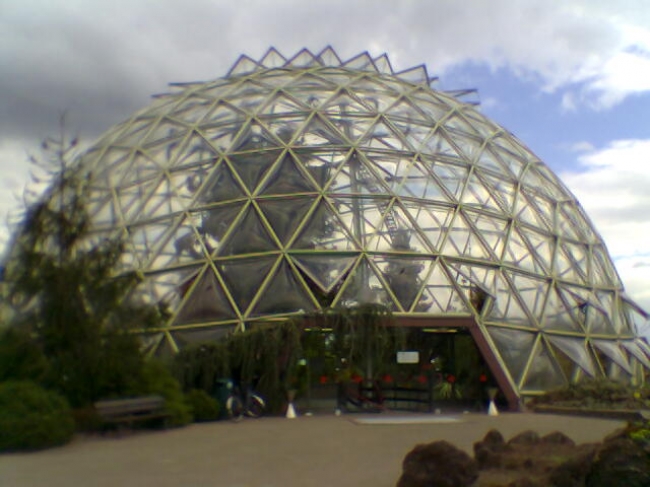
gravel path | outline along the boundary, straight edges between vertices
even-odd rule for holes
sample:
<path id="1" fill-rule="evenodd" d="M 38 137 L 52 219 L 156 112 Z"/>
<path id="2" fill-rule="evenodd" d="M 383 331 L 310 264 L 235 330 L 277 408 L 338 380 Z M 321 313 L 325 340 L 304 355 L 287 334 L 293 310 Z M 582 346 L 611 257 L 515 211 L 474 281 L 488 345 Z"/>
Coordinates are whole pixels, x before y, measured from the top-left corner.
<path id="1" fill-rule="evenodd" d="M 140 487 L 205 486 L 234 487 L 363 487 L 393 487 L 400 475 L 402 458 L 415 444 L 445 439 L 471 453 L 473 443 L 482 438 L 489 429 L 498 428 L 506 438 L 527 429 L 533 429 L 542 434 L 557 430 L 564 432 L 578 443 L 598 441 L 625 423 L 619 421 L 518 413 L 506 413 L 495 417 L 473 414 L 455 416 L 459 422 L 431 422 L 431 415 L 426 422 L 418 423 L 416 418 L 405 414 L 394 418 L 409 418 L 398 424 L 359 424 L 360 415 L 333 416 L 324 414 L 293 419 L 265 418 L 238 423 L 222 422 L 202 424 L 174 430 L 125 434 L 120 437 L 79 437 L 69 445 L 36 453 L 0 455 L 0 485 L 4 487 L 59 487 L 84 486 L 101 487 L 136 486 Z"/>

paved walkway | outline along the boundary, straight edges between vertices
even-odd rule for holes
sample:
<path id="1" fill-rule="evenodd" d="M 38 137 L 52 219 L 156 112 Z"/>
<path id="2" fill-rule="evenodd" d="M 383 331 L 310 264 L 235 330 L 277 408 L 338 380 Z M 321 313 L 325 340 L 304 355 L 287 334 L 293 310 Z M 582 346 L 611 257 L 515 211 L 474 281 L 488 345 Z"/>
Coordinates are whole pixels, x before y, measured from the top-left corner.
<path id="1" fill-rule="evenodd" d="M 528 428 L 543 434 L 556 430 L 562 431 L 579 443 L 598 441 L 625 423 L 618 421 L 517 413 L 492 416 L 473 414 L 456 416 L 461 422 L 382 424 L 358 424 L 359 415 L 318 415 L 294 419 L 270 418 L 244 421 L 240 423 L 221 422 L 196 425 L 174 430 L 127 434 L 121 437 L 82 437 L 63 447 L 30 454 L 0 455 L 0 485 L 7 487 L 66 487 L 75 486 L 107 487 L 130 486 L 147 487 L 208 486 L 231 487 L 364 487 L 393 487 L 400 475 L 402 458 L 415 444 L 445 439 L 471 453 L 472 444 L 483 437 L 490 428 L 497 428 L 507 438 Z"/>

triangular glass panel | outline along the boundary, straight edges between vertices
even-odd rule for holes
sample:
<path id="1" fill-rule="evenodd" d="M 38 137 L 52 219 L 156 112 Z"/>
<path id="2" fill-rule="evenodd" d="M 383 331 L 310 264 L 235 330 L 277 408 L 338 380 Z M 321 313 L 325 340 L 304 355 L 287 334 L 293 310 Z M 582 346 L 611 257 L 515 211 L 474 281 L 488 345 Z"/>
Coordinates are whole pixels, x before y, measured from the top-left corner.
<path id="1" fill-rule="evenodd" d="M 503 263 L 515 266 L 542 276 L 546 272 L 540 263 L 536 260 L 523 239 L 520 234 L 517 226 L 513 224 L 509 236 L 508 243 L 505 247 L 505 251 L 502 258 Z"/>
<path id="2" fill-rule="evenodd" d="M 366 163 L 364 158 L 359 156 L 359 152 L 355 151 L 350 155 L 346 167 L 342 169 L 351 185 L 350 193 L 364 195 L 391 195 L 383 178 L 378 176 L 376 172 L 383 173 L 382 168 L 373 163 L 377 159 L 369 155 L 370 162 Z"/>
<path id="3" fill-rule="evenodd" d="M 326 113 L 343 116 L 350 115 L 365 115 L 374 114 L 373 108 L 367 106 L 355 97 L 343 89 L 338 95 L 327 101 L 327 103 L 322 106 L 319 111 Z"/>
<path id="4" fill-rule="evenodd" d="M 384 74 L 393 74 L 394 71 L 387 55 L 385 53 L 373 59 L 374 63 L 379 73 Z"/>
<path id="5" fill-rule="evenodd" d="M 244 192 L 234 176 L 229 166 L 225 162 L 221 162 L 209 175 L 207 181 L 198 195 L 196 201 L 200 204 L 205 205 L 234 200 L 246 197 Z M 198 186 L 201 182 L 200 179 L 191 183 Z"/>
<path id="6" fill-rule="evenodd" d="M 329 293 L 341 285 L 357 258 L 356 256 L 334 255 L 315 255 L 313 256 L 298 254 L 292 256 L 293 261 L 309 278 L 313 282 L 325 293 Z"/>
<path id="7" fill-rule="evenodd" d="M 528 199 L 535 199 L 535 195 L 529 195 L 525 197 L 524 193 L 520 192 L 517 199 L 517 203 L 514 212 L 519 221 L 543 231 L 550 231 L 554 228 L 552 223 L 553 217 L 552 213 L 542 215 L 538 206 L 530 202 Z"/>
<path id="8" fill-rule="evenodd" d="M 283 195 L 305 193 L 317 193 L 317 189 L 305 175 L 290 153 L 285 153 L 284 156 L 271 172 L 271 175 L 267 178 L 259 192 L 262 195 Z"/>
<path id="9" fill-rule="evenodd" d="M 229 156 L 232 166 L 238 174 L 252 195 L 255 191 L 258 185 L 283 152 L 280 150 L 268 150 L 264 151 L 241 154 L 234 154 Z"/>
<path id="10" fill-rule="evenodd" d="M 180 224 L 174 228 L 169 237 L 165 237 L 164 244 L 155 246 L 156 254 L 149 266 L 152 269 L 163 269 L 179 265 L 184 265 L 195 261 L 208 259 L 209 253 L 203 238 L 197 233 L 196 226 L 200 221 L 197 215 L 185 217 Z M 151 224 L 144 227 L 151 231 Z M 157 229 L 154 225 L 153 230 Z"/>
<path id="11" fill-rule="evenodd" d="M 296 230 L 313 204 L 316 199 L 310 198 L 300 197 L 302 198 L 289 198 L 278 200 L 259 200 L 258 204 L 274 232 L 282 244 L 287 244 L 289 240 L 293 237 Z"/>
<path id="12" fill-rule="evenodd" d="M 335 305 L 346 307 L 352 307 L 368 303 L 380 303 L 392 310 L 400 310 L 385 289 L 384 284 L 372 267 L 363 257 L 354 269 L 347 280 L 341 293 Z"/>
<path id="13" fill-rule="evenodd" d="M 184 190 L 184 197 L 179 196 L 177 189 L 183 190 L 184 187 L 177 188 L 175 183 L 183 183 L 187 176 L 184 174 L 172 181 L 168 173 L 163 176 L 154 193 L 151 197 L 159 200 L 163 202 L 162 209 L 169 214 L 177 213 L 186 210 L 192 202 L 194 196 L 190 193 Z M 153 213 L 147 213 L 147 205 L 145 205 L 141 211 L 145 218 L 160 216 L 160 208 Z"/>
<path id="14" fill-rule="evenodd" d="M 410 83 L 417 84 L 424 84 L 428 85 L 429 78 L 426 67 L 425 65 L 420 65 L 395 73 L 395 76 L 401 79 Z"/>
<path id="15" fill-rule="evenodd" d="M 473 211 L 463 210 L 463 215 L 473 228 L 474 232 L 487 246 L 491 250 L 497 261 L 501 261 L 505 242 L 508 235 L 508 221 L 494 217 L 489 217 Z"/>
<path id="16" fill-rule="evenodd" d="M 211 98 L 207 98 L 195 95 L 191 95 L 184 100 L 181 104 L 174 108 L 173 112 L 172 112 L 169 117 L 191 126 L 197 124 L 209 114 L 215 104 L 215 100 Z"/>
<path id="17" fill-rule="evenodd" d="M 431 97 L 427 94 L 423 96 L 417 96 L 417 92 L 408 96 L 413 97 L 413 101 L 418 107 L 429 119 L 432 126 L 445 118 L 452 109 L 450 106 L 443 102 L 437 103 L 431 99 Z M 434 145 L 429 145 L 429 147 L 434 147 Z"/>
<path id="18" fill-rule="evenodd" d="M 197 230 L 207 251 L 212 255 L 218 249 L 226 233 L 241 211 L 244 203 L 236 203 L 234 204 L 222 205 L 208 209 L 193 213 Z"/>
<path id="19" fill-rule="evenodd" d="M 140 145 L 144 145 L 161 141 L 168 141 L 181 138 L 188 132 L 189 128 L 188 126 L 180 123 L 178 123 L 163 117 L 156 125 L 154 129 L 148 133 L 145 141 Z"/>
<path id="20" fill-rule="evenodd" d="M 431 201 L 442 202 L 451 201 L 446 191 L 440 185 L 436 179 L 432 178 L 420 160 L 415 160 L 403 170 L 401 174 L 390 177 L 391 186 L 392 191 L 400 196 L 422 199 Z"/>
<path id="21" fill-rule="evenodd" d="M 294 115 L 307 112 L 310 108 L 299 103 L 294 100 L 288 95 L 282 91 L 278 91 L 259 112 L 260 115 L 267 116 Z"/>
<path id="22" fill-rule="evenodd" d="M 273 265 L 278 260 L 276 256 L 262 257 L 229 260 L 221 262 L 214 262 L 218 270 L 221 275 L 229 293 L 237 305 L 241 313 L 244 314 L 255 297 L 267 276 Z"/>
<path id="23" fill-rule="evenodd" d="M 439 129 L 429 135 L 428 139 L 425 141 L 425 145 L 418 148 L 419 151 L 425 154 L 431 155 L 436 157 L 451 158 L 458 160 L 463 160 L 465 157 L 460 157 L 455 147 L 449 142 L 448 137 L 441 128 Z"/>
<path id="24" fill-rule="evenodd" d="M 626 349 L 629 354 L 630 354 L 644 366 L 648 370 L 650 370 L 650 361 L 645 353 L 638 345 L 635 340 L 624 340 L 619 343 L 622 347 Z"/>
<path id="25" fill-rule="evenodd" d="M 350 69 L 360 71 L 365 71 L 376 72 L 377 70 L 370 56 L 367 52 L 364 52 L 344 62 L 342 66 Z"/>
<path id="26" fill-rule="evenodd" d="M 176 147 L 169 145 L 165 147 L 165 158 L 169 157 L 174 162 L 169 166 L 176 168 L 186 166 L 193 166 L 199 163 L 207 161 L 216 161 L 219 155 L 215 148 L 202 137 L 198 133 L 194 132 L 190 137 L 189 141 L 183 146 L 183 150 L 175 150 Z M 173 152 L 167 155 L 168 150 L 175 151 L 178 155 L 174 158 Z"/>
<path id="27" fill-rule="evenodd" d="M 611 285 L 620 286 L 620 281 L 605 247 L 600 245 L 592 247 L 592 259 L 593 279 L 595 284 L 603 285 Z"/>
<path id="28" fill-rule="evenodd" d="M 504 177 L 510 177 L 504 166 L 496 155 L 490 150 L 488 146 L 485 146 L 482 151 L 481 151 L 475 156 L 474 161 L 477 167 L 485 171 L 490 171 L 498 174 Z"/>
<path id="29" fill-rule="evenodd" d="M 452 200 L 458 201 L 460 198 L 462 190 L 468 177 L 468 168 L 440 162 L 437 162 L 433 165 L 429 166 L 429 169 L 437 180 L 448 192 Z"/>
<path id="30" fill-rule="evenodd" d="M 594 305 L 593 301 L 597 301 L 594 299 L 589 302 L 585 309 L 585 319 L 587 328 L 591 334 L 607 335 L 616 336 L 617 334 L 607 316 L 606 312 L 600 308 L 599 304 Z"/>
<path id="31" fill-rule="evenodd" d="M 528 327 L 533 327 L 534 325 L 518 297 L 518 295 L 497 271 L 492 274 L 492 286 L 486 286 L 488 291 L 493 297 L 493 304 L 487 312 L 486 320 L 491 322 L 506 323 Z"/>
<path id="32" fill-rule="evenodd" d="M 518 384 L 529 360 L 537 337 L 536 333 L 527 332 L 513 329 L 489 326 L 487 330 L 510 374 L 514 382 Z"/>
<path id="33" fill-rule="evenodd" d="M 237 76 L 250 73 L 260 69 L 260 67 L 256 61 L 249 57 L 245 55 L 241 55 L 239 58 L 228 72 L 226 77 Z"/>
<path id="34" fill-rule="evenodd" d="M 266 53 L 261 60 L 260 64 L 266 68 L 278 68 L 284 66 L 287 61 L 274 47 L 271 47 Z"/>
<path id="35" fill-rule="evenodd" d="M 477 236 L 475 231 L 467 222 L 464 216 L 459 211 L 456 215 L 450 227 L 444 245 L 443 243 L 442 254 L 446 256 L 457 257 L 468 257 L 492 261 L 494 260 L 491 253 Z"/>
<path id="36" fill-rule="evenodd" d="M 517 229 L 527 242 L 529 247 L 537 259 L 543 266 L 546 274 L 550 274 L 551 272 L 555 251 L 556 239 L 552 236 L 539 233 L 522 226 L 517 226 Z"/>
<path id="37" fill-rule="evenodd" d="M 165 219 L 157 222 L 140 225 L 131 226 L 127 228 L 128 235 L 126 248 L 140 264 L 141 268 L 151 269 L 153 264 L 149 262 L 159 253 L 159 248 L 167 241 L 170 230 L 176 232 L 178 220 Z M 194 257 L 187 260 L 196 260 Z"/>
<path id="38" fill-rule="evenodd" d="M 560 213 L 557 222 L 558 232 L 562 235 L 571 239 L 581 241 L 586 241 L 586 235 L 583 229 L 586 225 L 575 209 L 575 202 L 565 202 L 560 205 Z"/>
<path id="39" fill-rule="evenodd" d="M 276 269 L 274 275 L 267 283 L 266 287 L 261 291 L 260 296 L 249 316 L 258 316 L 266 314 L 271 314 L 275 315 L 283 313 L 308 312 L 313 311 L 316 307 L 315 303 L 310 297 L 303 284 L 300 283 L 290 265 L 284 259 Z"/>
<path id="40" fill-rule="evenodd" d="M 563 337 L 548 334 L 546 337 L 549 341 L 569 358 L 573 361 L 587 374 L 592 377 L 597 377 L 597 369 L 587 348 L 583 338 Z"/>
<path id="41" fill-rule="evenodd" d="M 609 340 L 591 339 L 591 343 L 615 363 L 621 367 L 627 372 L 631 374 L 632 370 L 627 357 L 621 349 L 617 341 Z"/>
<path id="42" fill-rule="evenodd" d="M 299 52 L 287 62 L 287 66 L 292 67 L 306 67 L 318 65 L 320 64 L 315 57 L 310 51 L 304 48 Z"/>
<path id="43" fill-rule="evenodd" d="M 323 121 L 320 117 L 314 116 L 300 132 L 296 140 L 300 146 L 305 147 L 334 146 L 346 146 L 350 143 L 345 140 L 345 136 L 328 124 Z"/>
<path id="44" fill-rule="evenodd" d="M 550 288 L 545 307 L 544 315 L 540 322 L 542 328 L 546 330 L 563 331 L 572 331 L 584 334 L 584 330 L 580 324 L 576 322 L 574 316 L 562 299 L 554 287 Z"/>
<path id="45" fill-rule="evenodd" d="M 426 118 L 411 101 L 408 97 L 401 97 L 389 108 L 386 111 L 387 117 L 398 127 L 402 128 L 401 133 L 404 134 L 410 132 L 411 123 L 416 122 L 424 123 L 428 122 Z M 421 145 L 423 137 L 421 137 L 417 146 Z M 398 125 L 401 120 L 406 121 Z"/>
<path id="46" fill-rule="evenodd" d="M 219 152 L 223 153 L 229 150 L 231 147 L 235 138 L 240 130 L 241 126 L 239 125 L 227 125 L 223 126 L 219 126 L 201 129 L 200 133 L 209 143 L 214 148 Z"/>
<path id="47" fill-rule="evenodd" d="M 578 245 L 566 241 L 561 243 L 560 250 L 556 257 L 556 274 L 563 279 L 572 280 L 577 283 L 586 284 L 588 272 L 588 256 L 589 248 L 585 245 Z"/>
<path id="48" fill-rule="evenodd" d="M 447 233 L 454 215 L 454 209 L 450 207 L 424 204 L 420 204 L 404 201 L 403 206 L 410 215 L 411 219 L 415 221 L 420 232 L 427 242 L 427 246 L 435 252 L 440 251 L 441 240 Z"/>
<path id="49" fill-rule="evenodd" d="M 314 150 L 296 151 L 296 154 L 302 167 L 308 171 L 312 178 L 320 188 L 324 188 L 335 175 L 339 167 L 346 162 L 349 152 L 347 149 L 343 149 L 335 150 Z"/>
<path id="50" fill-rule="evenodd" d="M 526 375 L 522 381 L 521 390 L 526 391 L 546 391 L 566 385 L 567 381 L 559 365 L 553 357 L 545 344 L 542 340 L 536 346 L 528 369 Z"/>
<path id="51" fill-rule="evenodd" d="M 456 111 L 456 113 L 446 119 L 444 123 L 446 130 L 454 135 L 454 140 L 467 138 L 469 136 L 473 139 L 478 140 L 478 146 L 482 145 L 482 142 L 478 135 L 470 123 L 463 117 L 459 111 Z M 470 154 L 465 154 L 469 157 L 470 157 Z"/>
<path id="52" fill-rule="evenodd" d="M 257 122 L 252 122 L 242 130 L 239 133 L 232 149 L 233 152 L 248 151 L 256 151 L 283 146 L 283 142 L 277 138 L 263 126 Z"/>
<path id="53" fill-rule="evenodd" d="M 349 250 L 357 250 L 358 246 L 354 240 L 350 231 L 332 208 L 326 201 L 322 200 L 318 205 L 315 211 L 308 217 L 307 222 L 291 245 L 292 249 L 311 249 L 344 251 Z"/>
<path id="54" fill-rule="evenodd" d="M 526 157 L 522 155 L 514 155 L 510 152 L 505 150 L 500 147 L 503 144 L 504 136 L 496 137 L 492 140 L 492 149 L 499 159 L 509 171 L 514 178 L 518 179 L 526 167 L 527 161 Z"/>
<path id="55" fill-rule="evenodd" d="M 371 127 L 358 143 L 360 147 L 365 147 L 372 150 L 386 150 L 409 151 L 414 151 L 414 148 L 408 147 L 406 143 L 397 132 L 392 129 L 390 126 L 380 119 L 380 120 Z"/>
<path id="56" fill-rule="evenodd" d="M 397 203 L 390 205 L 382 205 L 379 203 L 378 209 L 382 212 L 380 221 L 375 223 L 373 227 L 366 226 L 365 232 L 367 241 L 366 248 L 367 250 L 387 252 L 419 252 L 430 253 L 432 249 L 423 237 L 418 234 L 407 214 Z"/>
<path id="57" fill-rule="evenodd" d="M 426 312 L 432 314 L 463 313 L 469 313 L 469 309 L 465 301 L 445 270 L 445 266 L 440 263 L 433 262 L 431 271 L 423 271 L 424 287 L 422 294 L 413 307 L 413 312 Z"/>
<path id="58" fill-rule="evenodd" d="M 325 66 L 330 66 L 334 67 L 341 66 L 342 62 L 336 53 L 331 46 L 327 46 L 324 50 L 320 52 L 317 56 L 321 63 Z"/>
<path id="59" fill-rule="evenodd" d="M 403 311 L 409 311 L 413 305 L 421 305 L 416 300 L 427 276 L 433 260 L 425 258 L 401 257 L 397 256 L 393 257 L 382 257 L 374 256 L 372 260 L 383 276 L 384 280 L 395 297 L 400 304 Z"/>
<path id="60" fill-rule="evenodd" d="M 468 179 L 461 197 L 461 201 L 464 207 L 470 207 L 473 209 L 481 210 L 485 209 L 495 211 L 500 213 L 502 211 L 498 204 L 492 197 L 489 189 L 485 187 L 481 181 L 477 176 L 475 171 L 472 171 Z"/>
<path id="61" fill-rule="evenodd" d="M 534 317 L 537 322 L 541 320 L 543 308 L 550 289 L 550 284 L 548 281 L 525 276 L 515 272 L 505 271 L 513 286 L 513 292 L 519 296 L 523 305 L 527 308 L 530 314 Z"/>
<path id="62" fill-rule="evenodd" d="M 534 167 L 545 181 L 543 188 L 551 199 L 556 200 L 566 200 L 570 194 L 568 190 L 557 176 L 544 164 L 540 162 L 540 163 Z"/>
<path id="63" fill-rule="evenodd" d="M 201 123 L 201 126 L 210 125 L 236 124 L 239 128 L 246 119 L 247 115 L 242 111 L 231 105 L 227 102 L 219 100 L 214 109 L 210 114 L 209 118 L 205 120 Z"/>
<path id="64" fill-rule="evenodd" d="M 115 189 L 116 199 L 117 205 L 123 216 L 124 222 L 132 222 L 143 216 L 140 210 L 158 185 L 159 181 L 149 181 L 145 183 L 121 187 Z"/>
<path id="65" fill-rule="evenodd" d="M 198 282 L 191 284 L 188 290 L 189 296 L 185 297 L 184 302 L 174 321 L 174 325 L 179 325 L 195 323 L 201 323 L 225 320 L 236 318 L 236 315 L 212 269 L 208 268 L 198 279 Z"/>
<path id="66" fill-rule="evenodd" d="M 408 146 L 413 148 L 415 152 L 419 153 L 422 151 L 426 153 L 426 142 L 429 138 L 433 130 L 428 121 L 424 119 L 420 122 L 419 120 L 404 122 L 395 119 L 391 119 L 393 126 L 399 131 L 400 135 L 406 141 Z M 425 154 L 424 157 L 431 157 Z"/>
<path id="67" fill-rule="evenodd" d="M 217 252 L 220 256 L 245 254 L 270 251 L 277 249 L 273 239 L 260 218 L 253 206 L 249 206 L 245 211 L 244 215 L 233 225 L 225 240 Z"/>
<path id="68" fill-rule="evenodd" d="M 490 174 L 484 173 L 479 170 L 476 170 L 480 179 L 492 198 L 497 202 L 500 208 L 506 215 L 511 215 L 517 191 L 516 183 Z"/>

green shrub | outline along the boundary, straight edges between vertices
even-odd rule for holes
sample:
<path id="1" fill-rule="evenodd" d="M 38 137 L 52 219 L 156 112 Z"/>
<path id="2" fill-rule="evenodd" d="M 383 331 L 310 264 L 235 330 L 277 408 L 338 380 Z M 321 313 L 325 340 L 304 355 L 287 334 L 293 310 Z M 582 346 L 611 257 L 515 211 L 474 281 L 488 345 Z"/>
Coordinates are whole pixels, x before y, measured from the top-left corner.
<path id="1" fill-rule="evenodd" d="M 27 381 L 11 381 L 0 384 L 0 451 L 36 450 L 64 444 L 70 441 L 73 435 L 75 427 L 73 417 L 68 403 L 65 398 L 57 393 L 45 389 L 35 383 Z"/>
<path id="2" fill-rule="evenodd" d="M 11 326 L 0 333 L 0 382 L 9 381 L 28 381 L 41 382 L 47 374 L 48 368 L 47 360 L 41 349 L 34 340 L 24 328 L 16 326 Z"/>
<path id="3" fill-rule="evenodd" d="M 218 401 L 208 395 L 204 390 L 194 389 L 187 394 L 187 400 L 190 404 L 195 421 L 198 422 L 214 421 L 219 419 L 220 411 L 220 406 Z"/>
<path id="4" fill-rule="evenodd" d="M 170 416 L 168 423 L 171 426 L 182 426 L 191 423 L 193 419 L 190 405 L 187 403 L 178 381 L 173 377 L 168 367 L 163 363 L 157 360 L 150 360 L 145 363 L 142 372 L 142 392 L 148 394 L 160 394 L 165 400 L 165 407 Z"/>

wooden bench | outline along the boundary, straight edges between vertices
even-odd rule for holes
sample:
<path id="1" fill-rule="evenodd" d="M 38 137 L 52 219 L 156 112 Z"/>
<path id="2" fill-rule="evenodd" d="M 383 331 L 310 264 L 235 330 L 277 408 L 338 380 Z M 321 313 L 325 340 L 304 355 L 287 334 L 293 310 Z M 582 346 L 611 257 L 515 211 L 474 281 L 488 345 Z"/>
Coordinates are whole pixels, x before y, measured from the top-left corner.
<path id="1" fill-rule="evenodd" d="M 158 395 L 146 396 L 112 400 L 103 400 L 95 403 L 95 409 L 103 422 L 113 424 L 125 424 L 131 427 L 135 422 L 156 419 L 165 420 L 170 414 L 165 410 L 165 402 L 164 398 Z"/>

